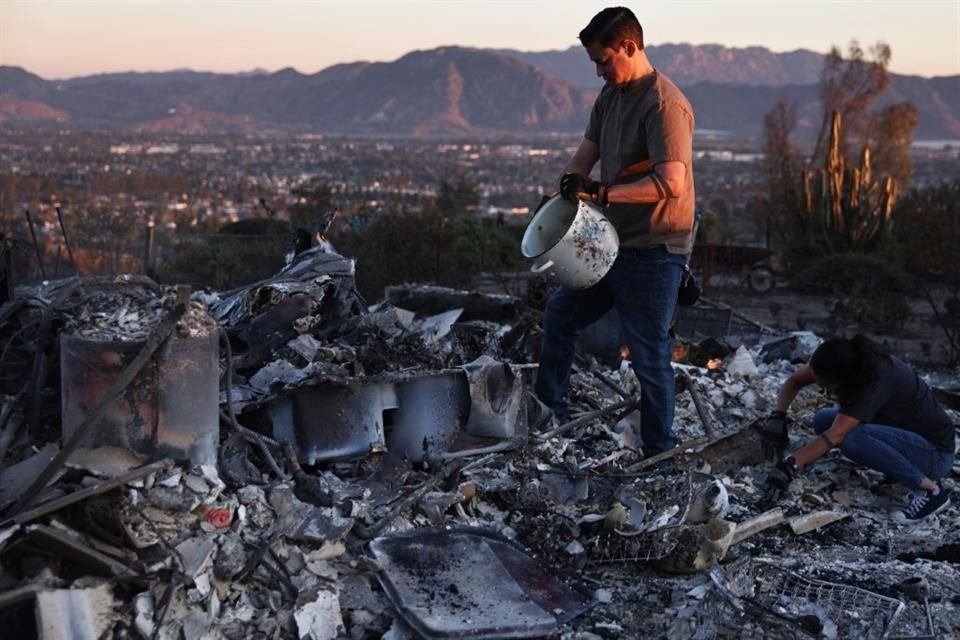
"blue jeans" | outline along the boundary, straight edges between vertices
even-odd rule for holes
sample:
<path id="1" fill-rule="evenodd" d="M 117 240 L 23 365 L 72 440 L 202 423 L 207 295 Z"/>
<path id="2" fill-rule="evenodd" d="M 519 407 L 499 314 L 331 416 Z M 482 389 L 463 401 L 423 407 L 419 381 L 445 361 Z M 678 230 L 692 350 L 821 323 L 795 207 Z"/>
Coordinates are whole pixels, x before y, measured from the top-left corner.
<path id="1" fill-rule="evenodd" d="M 940 452 L 924 437 L 914 432 L 891 426 L 862 423 L 847 434 L 839 448 L 846 457 L 857 463 L 885 474 L 899 483 L 913 490 L 919 489 L 921 480 L 926 477 L 934 481 L 944 477 L 951 471 L 955 453 Z M 818 434 L 825 432 L 831 425 L 838 412 L 836 408 L 818 410 L 813 419 L 813 429 Z"/>
<path id="2" fill-rule="evenodd" d="M 594 286 L 584 290 L 575 290 L 563 287 L 556 291 L 547 304 L 544 316 L 544 338 L 535 389 L 537 396 L 563 420 L 568 416 L 565 399 L 577 340 L 582 330 L 599 319 L 613 306 L 617 310 L 633 367 L 641 386 L 641 433 L 644 453 L 649 456 L 673 448 L 677 442 L 672 429 L 675 405 L 675 378 L 671 365 L 671 343 L 669 331 L 675 309 L 685 256 L 668 253 L 662 246 L 644 249 L 622 249 L 607 275 Z"/>

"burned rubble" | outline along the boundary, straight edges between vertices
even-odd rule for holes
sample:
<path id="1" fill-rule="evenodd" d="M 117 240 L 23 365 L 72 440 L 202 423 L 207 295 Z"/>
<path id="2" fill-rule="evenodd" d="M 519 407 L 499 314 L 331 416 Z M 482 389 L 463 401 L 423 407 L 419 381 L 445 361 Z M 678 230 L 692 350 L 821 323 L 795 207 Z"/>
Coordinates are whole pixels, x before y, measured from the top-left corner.
<path id="1" fill-rule="evenodd" d="M 518 638 L 949 638 L 960 625 L 960 508 L 908 528 L 891 517 L 904 495 L 834 452 L 794 481 L 785 497 L 765 492 L 767 460 L 754 426 L 772 407 L 780 385 L 819 343 L 814 333 L 777 334 L 725 311 L 724 333 L 713 333 L 722 308 L 705 301 L 677 322 L 677 449 L 648 460 L 640 453 L 637 380 L 621 354 L 583 346 L 572 375 L 571 421 L 560 425 L 530 392 L 538 337 L 538 311 L 517 299 L 419 285 L 395 288 L 379 304 L 369 305 L 354 291 L 353 260 L 312 248 L 272 278 L 232 292 L 188 292 L 140 278 L 69 279 L 18 290 L 0 309 L 2 408 L 0 412 L 0 607 L 5 637 L 92 638 Z M 811 434 L 805 417 L 829 400 L 808 387 L 793 404 L 795 445 Z"/>

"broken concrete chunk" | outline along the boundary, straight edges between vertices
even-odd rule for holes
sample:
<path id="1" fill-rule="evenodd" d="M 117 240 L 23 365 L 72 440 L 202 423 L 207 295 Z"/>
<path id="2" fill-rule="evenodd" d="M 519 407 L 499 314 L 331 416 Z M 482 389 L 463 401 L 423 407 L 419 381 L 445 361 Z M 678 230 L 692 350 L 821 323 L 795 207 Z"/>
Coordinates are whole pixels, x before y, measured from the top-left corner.
<path id="1" fill-rule="evenodd" d="M 750 353 L 742 344 L 728 361 L 724 367 L 729 374 L 745 377 L 758 375 L 759 371 Z"/>
<path id="2" fill-rule="evenodd" d="M 147 462 L 148 457 L 125 448 L 108 446 L 94 448 L 78 448 L 72 453 L 65 464 L 69 467 L 82 469 L 96 476 L 108 478 L 117 477 L 143 465 Z"/>
<path id="3" fill-rule="evenodd" d="M 155 609 L 153 597 L 148 591 L 137 595 L 134 600 L 135 617 L 134 622 L 135 627 L 142 638 L 153 638 L 155 629 L 154 618 Z"/>
<path id="4" fill-rule="evenodd" d="M 184 482 L 187 488 L 202 497 L 206 497 L 211 488 L 204 479 L 194 475 L 190 474 L 185 476 Z"/>
<path id="5" fill-rule="evenodd" d="M 227 581 L 232 579 L 244 570 L 247 560 L 247 555 L 244 543 L 238 535 L 228 534 L 222 538 L 214 563 L 214 574 L 217 579 Z"/>
<path id="6" fill-rule="evenodd" d="M 313 362 L 322 344 L 311 335 L 306 334 L 296 337 L 286 345 L 299 355 L 308 363 Z"/>
<path id="7" fill-rule="evenodd" d="M 791 528 L 795 534 L 800 535 L 811 532 L 848 517 L 851 514 L 835 511 L 826 510 L 824 511 L 819 511 L 792 518 L 788 522 Z"/>
<path id="8" fill-rule="evenodd" d="M 333 640 L 345 630 L 340 611 L 338 596 L 336 591 L 329 591 L 321 589 L 312 594 L 303 594 L 298 599 L 299 604 L 294 613 L 299 639 L 318 640 Z"/>
<path id="9" fill-rule="evenodd" d="M 41 591 L 36 594 L 36 615 L 40 638 L 44 640 L 99 640 L 114 623 L 113 609 L 114 605 L 114 597 L 110 585 L 105 584 L 95 588 L 79 589 L 64 589 Z"/>
<path id="10" fill-rule="evenodd" d="M 195 638 L 199 639 L 203 638 L 204 634 L 210 629 L 212 622 L 209 615 L 204 612 L 195 612 L 184 618 L 182 629 L 185 638 Z"/>
<path id="11" fill-rule="evenodd" d="M 757 533 L 771 527 L 781 524 L 784 520 L 784 514 L 780 508 L 775 508 L 746 521 L 738 523 L 736 529 L 732 543 L 736 544 Z"/>
<path id="12" fill-rule="evenodd" d="M 185 575 L 192 580 L 209 569 L 213 561 L 213 555 L 217 547 L 214 536 L 204 536 L 188 538 L 175 547 L 182 562 L 182 568 Z"/>

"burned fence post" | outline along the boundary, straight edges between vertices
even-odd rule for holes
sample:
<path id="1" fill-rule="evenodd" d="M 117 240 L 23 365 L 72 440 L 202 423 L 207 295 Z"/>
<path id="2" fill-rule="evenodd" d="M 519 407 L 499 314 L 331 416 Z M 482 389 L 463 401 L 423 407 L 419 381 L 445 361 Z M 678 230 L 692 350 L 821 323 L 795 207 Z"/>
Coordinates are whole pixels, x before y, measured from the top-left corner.
<path id="1" fill-rule="evenodd" d="M 148 277 L 153 278 L 155 274 L 156 261 L 155 242 L 155 221 L 151 218 L 148 222 L 146 229 L 145 241 L 144 268 L 144 274 Z"/>

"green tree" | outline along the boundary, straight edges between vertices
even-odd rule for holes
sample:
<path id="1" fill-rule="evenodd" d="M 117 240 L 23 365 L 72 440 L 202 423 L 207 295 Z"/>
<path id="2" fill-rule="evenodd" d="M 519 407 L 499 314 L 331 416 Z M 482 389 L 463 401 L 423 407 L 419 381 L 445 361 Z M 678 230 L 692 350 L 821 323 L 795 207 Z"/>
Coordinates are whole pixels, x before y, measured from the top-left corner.
<path id="1" fill-rule="evenodd" d="M 455 183 L 445 179 L 441 180 L 438 190 L 437 201 L 437 209 L 444 215 L 462 215 L 475 210 L 479 200 L 479 188 L 461 176 Z"/>
<path id="2" fill-rule="evenodd" d="M 931 307 L 935 321 L 943 332 L 947 345 L 945 352 L 948 365 L 955 366 L 960 363 L 960 181 L 956 180 L 923 190 L 911 190 L 898 203 L 896 209 L 897 226 L 894 232 L 893 255 L 905 271 L 915 277 L 915 290 L 921 292 Z"/>
<path id="3" fill-rule="evenodd" d="M 293 202 L 289 207 L 290 224 L 294 227 L 310 230 L 321 224 L 334 210 L 332 190 L 328 184 L 319 180 L 312 180 L 291 190 Z"/>

